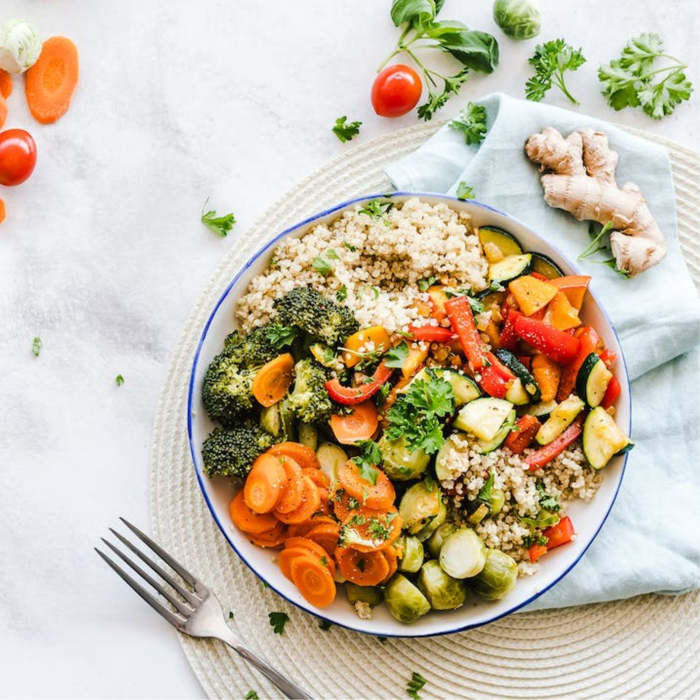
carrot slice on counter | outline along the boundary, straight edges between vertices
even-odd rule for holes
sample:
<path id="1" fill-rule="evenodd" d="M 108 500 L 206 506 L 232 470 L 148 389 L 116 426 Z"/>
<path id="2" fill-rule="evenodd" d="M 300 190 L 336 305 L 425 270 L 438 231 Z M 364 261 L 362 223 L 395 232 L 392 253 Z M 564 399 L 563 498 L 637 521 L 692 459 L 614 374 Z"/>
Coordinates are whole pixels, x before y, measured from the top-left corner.
<path id="1" fill-rule="evenodd" d="M 383 549 L 397 540 L 401 532 L 402 520 L 394 506 L 386 511 L 363 508 L 357 511 L 343 522 L 343 528 L 348 531 L 346 540 L 349 546 L 361 552 L 366 552 Z"/>
<path id="2" fill-rule="evenodd" d="M 320 464 L 314 450 L 305 445 L 295 442 L 282 442 L 270 448 L 268 452 L 276 456 L 282 456 L 287 457 L 293 460 L 303 469 L 310 468 L 320 469 Z"/>
<path id="3" fill-rule="evenodd" d="M 301 523 L 307 520 L 319 509 L 320 503 L 320 497 L 318 488 L 307 476 L 302 476 L 302 493 L 300 505 L 295 509 L 289 512 L 276 512 L 277 517 L 283 522 L 287 524 L 294 524 Z"/>
<path id="4" fill-rule="evenodd" d="M 290 566 L 291 579 L 297 587 L 302 595 L 308 602 L 317 607 L 324 607 L 329 605 L 334 601 L 336 593 L 336 586 L 329 568 L 311 555 L 301 555 L 293 559 Z"/>
<path id="5" fill-rule="evenodd" d="M 35 64 L 26 72 L 25 93 L 30 111 L 36 120 L 43 124 L 53 123 L 66 113 L 70 105 L 72 96 L 78 81 L 79 65 L 77 48 L 70 39 L 60 36 L 50 38 L 43 43 L 41 53 Z"/>
<path id="6" fill-rule="evenodd" d="M 385 580 L 390 570 L 390 566 L 387 560 L 383 555 L 381 551 L 363 552 L 347 547 L 338 547 L 334 553 L 340 572 L 346 579 L 358 585 L 365 586 L 377 585 Z"/>
<path id="7" fill-rule="evenodd" d="M 265 407 L 270 407 L 283 398 L 291 385 L 294 365 L 294 359 L 290 353 L 285 353 L 271 360 L 265 364 L 257 371 L 252 384 L 252 393 L 258 403 Z"/>
<path id="8" fill-rule="evenodd" d="M 259 535 L 264 532 L 271 530 L 275 527 L 278 521 L 276 517 L 271 513 L 259 514 L 250 509 L 246 504 L 244 498 L 243 490 L 240 490 L 232 500 L 229 505 L 229 511 L 233 522 L 239 529 L 248 534 Z"/>
<path id="9" fill-rule="evenodd" d="M 264 454 L 256 459 L 246 479 L 243 491 L 245 501 L 249 508 L 258 513 L 266 513 L 273 510 L 281 496 L 283 487 L 287 479 L 286 472 L 280 461 L 274 455 Z"/>
<path id="10" fill-rule="evenodd" d="M 373 401 L 368 400 L 350 407 L 346 414 L 333 414 L 330 419 L 330 426 L 338 442 L 342 444 L 354 444 L 358 441 L 370 439 L 377 429 L 379 417 L 377 409 Z"/>
<path id="11" fill-rule="evenodd" d="M 276 526 L 271 530 L 263 532 L 259 534 L 248 534 L 248 538 L 252 543 L 265 548 L 276 548 L 283 545 L 287 538 L 287 527 L 279 521 Z"/>
<path id="12" fill-rule="evenodd" d="M 282 487 L 282 491 L 279 499 L 275 507 L 276 512 L 288 513 L 296 509 L 301 503 L 303 488 L 301 468 L 296 461 L 288 457 L 278 457 L 279 461 L 283 468 L 286 474 L 286 480 Z"/>
<path id="13" fill-rule="evenodd" d="M 0 69 L 0 95 L 4 98 L 8 98 L 11 94 L 13 90 L 13 86 L 12 77 L 7 71 Z"/>
<path id="14" fill-rule="evenodd" d="M 331 556 L 337 546 L 340 533 L 340 526 L 336 523 L 325 523 L 317 525 L 308 532 L 307 537 L 318 544 Z"/>
<path id="15" fill-rule="evenodd" d="M 357 499 L 363 506 L 376 510 L 387 510 L 393 506 L 396 494 L 392 483 L 383 471 L 375 466 L 376 478 L 375 484 L 362 477 L 358 466 L 353 460 L 349 460 L 338 469 L 338 477 L 340 485 L 348 495 Z"/>

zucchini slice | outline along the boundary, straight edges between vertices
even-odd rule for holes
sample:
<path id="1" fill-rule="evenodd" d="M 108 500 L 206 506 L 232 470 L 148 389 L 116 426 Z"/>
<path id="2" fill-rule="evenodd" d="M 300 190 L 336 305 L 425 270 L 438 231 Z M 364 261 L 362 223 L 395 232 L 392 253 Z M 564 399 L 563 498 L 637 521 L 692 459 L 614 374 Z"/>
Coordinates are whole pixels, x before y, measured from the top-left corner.
<path id="1" fill-rule="evenodd" d="M 577 396 L 573 394 L 556 406 L 545 423 L 540 428 L 536 436 L 536 441 L 541 445 L 546 445 L 550 443 L 560 435 L 570 425 L 585 406 L 584 402 Z"/>
<path id="2" fill-rule="evenodd" d="M 259 422 L 260 422 L 260 427 L 268 433 L 276 437 L 280 435 L 282 428 L 279 406 L 277 403 L 267 407 L 265 407 L 261 410 Z"/>
<path id="3" fill-rule="evenodd" d="M 441 512 L 441 492 L 438 483 L 428 478 L 411 486 L 403 495 L 400 502 L 399 509 L 403 528 L 411 534 L 416 534 L 421 530 Z"/>
<path id="4" fill-rule="evenodd" d="M 586 402 L 590 407 L 596 407 L 600 404 L 605 394 L 608 385 L 613 376 L 599 356 L 595 353 L 590 353 L 583 362 L 577 374 L 576 387 L 577 392 Z"/>
<path id="5" fill-rule="evenodd" d="M 318 446 L 318 431 L 316 427 L 309 423 L 300 422 L 298 426 L 298 441 L 304 445 L 315 451 Z"/>
<path id="6" fill-rule="evenodd" d="M 502 260 L 490 264 L 488 276 L 489 282 L 505 283 L 529 272 L 531 265 L 532 254 L 528 253 L 525 254 L 508 256 Z"/>
<path id="7" fill-rule="evenodd" d="M 543 275 L 548 279 L 553 279 L 565 275 L 559 267 L 551 258 L 543 254 L 532 252 L 532 271 L 536 272 Z"/>
<path id="8" fill-rule="evenodd" d="M 631 449 L 632 444 L 629 439 L 617 425 L 612 417 L 601 407 L 596 407 L 589 413 L 584 424 L 583 433 L 583 449 L 585 457 L 593 468 L 598 469 L 605 467 L 611 458 L 618 453 L 622 453 Z"/>
<path id="9" fill-rule="evenodd" d="M 437 454 L 435 461 L 435 469 L 436 477 L 440 482 L 453 479 L 454 475 L 449 465 L 454 455 L 460 452 L 455 445 L 453 437 L 467 438 L 463 433 L 453 433 L 444 441 Z"/>
<path id="10" fill-rule="evenodd" d="M 530 397 L 524 388 L 519 377 L 516 377 L 510 384 L 506 392 L 505 399 L 517 406 L 527 405 L 530 401 Z"/>
<path id="11" fill-rule="evenodd" d="M 516 238 L 506 231 L 494 226 L 481 226 L 478 230 L 478 236 L 486 257 L 489 262 L 496 262 L 508 256 L 522 254 L 523 250 Z M 498 251 L 501 255 L 493 255 Z"/>
<path id="12" fill-rule="evenodd" d="M 481 392 L 477 384 L 469 377 L 458 371 L 444 368 L 435 367 L 430 369 L 436 376 L 441 378 L 448 382 L 452 387 L 455 397 L 455 403 L 456 407 L 460 407 L 481 396 Z M 423 367 L 414 377 L 411 382 L 421 379 L 427 379 L 427 369 Z M 401 389 L 399 393 L 405 393 L 410 385 L 410 384 Z"/>
<path id="13" fill-rule="evenodd" d="M 481 440 L 488 441 L 493 440 L 514 406 L 508 400 L 487 397 L 474 400 L 464 406 L 457 415 L 454 421 L 454 427 L 472 434 Z"/>
<path id="14" fill-rule="evenodd" d="M 517 358 L 513 353 L 503 348 L 499 348 L 494 351 L 495 356 L 519 378 L 525 391 L 527 392 L 530 401 L 534 403 L 540 401 L 541 396 L 541 392 L 537 382 L 531 373 Z"/>
<path id="15" fill-rule="evenodd" d="M 538 419 L 547 418 L 556 407 L 558 405 L 556 400 L 546 402 L 542 402 L 532 405 L 525 409 L 525 413 L 537 417 Z"/>
<path id="16" fill-rule="evenodd" d="M 500 447 L 505 440 L 515 423 L 516 415 L 515 408 L 508 415 L 506 419 L 492 440 L 488 441 L 480 440 L 478 443 L 478 449 L 481 454 L 487 454 Z"/>
<path id="17" fill-rule="evenodd" d="M 332 443 L 324 442 L 316 449 L 316 454 L 320 464 L 320 469 L 329 477 L 332 489 L 337 481 L 337 474 L 340 467 L 348 461 L 348 456 L 342 448 Z"/>

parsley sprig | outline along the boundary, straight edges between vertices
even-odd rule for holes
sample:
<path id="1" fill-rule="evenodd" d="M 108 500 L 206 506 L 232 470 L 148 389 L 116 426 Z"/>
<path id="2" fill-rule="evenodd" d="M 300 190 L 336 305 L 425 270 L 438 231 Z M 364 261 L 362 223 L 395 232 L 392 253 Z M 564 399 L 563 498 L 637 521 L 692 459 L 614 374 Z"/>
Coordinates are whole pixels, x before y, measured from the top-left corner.
<path id="1" fill-rule="evenodd" d="M 460 113 L 458 118 L 449 122 L 449 127 L 464 134 L 465 141 L 467 145 L 477 145 L 482 142 L 486 134 L 487 129 L 486 124 L 486 109 L 483 105 L 479 105 L 469 102 L 465 108 Z"/>
<path id="2" fill-rule="evenodd" d="M 289 619 L 288 615 L 283 612 L 270 612 L 268 615 L 270 624 L 273 629 L 275 634 L 283 634 L 284 628 Z"/>
<path id="3" fill-rule="evenodd" d="M 233 227 L 236 222 L 235 217 L 233 213 L 229 213 L 222 216 L 217 216 L 216 211 L 212 209 L 204 211 L 208 202 L 208 198 L 205 202 L 201 216 L 201 221 L 207 228 L 220 237 L 226 237 Z"/>
<path id="4" fill-rule="evenodd" d="M 467 185 L 467 183 L 463 181 L 460 181 L 457 187 L 456 191 L 456 195 L 458 199 L 463 200 L 472 199 L 475 197 L 472 186 Z"/>
<path id="5" fill-rule="evenodd" d="M 393 207 L 393 203 L 390 199 L 379 198 L 371 200 L 364 203 L 363 207 L 359 209 L 358 213 L 362 213 L 367 215 L 374 219 L 378 219 L 386 216 Z M 389 222 L 385 217 L 385 223 Z"/>
<path id="6" fill-rule="evenodd" d="M 420 700 L 419 692 L 425 685 L 427 681 L 419 672 L 413 672 L 406 689 L 407 695 L 416 700 Z"/>
<path id="7" fill-rule="evenodd" d="M 32 345 L 32 352 L 35 357 L 38 357 L 40 354 L 42 346 L 42 342 L 41 338 L 37 336 L 33 338 Z"/>
<path id="8" fill-rule="evenodd" d="M 689 99 L 693 89 L 692 83 L 688 80 L 684 72 L 687 66 L 677 58 L 664 53 L 662 37 L 655 33 L 645 33 L 630 39 L 623 49 L 620 57 L 599 68 L 598 77 L 602 87 L 602 93 L 609 105 L 617 111 L 624 108 L 641 106 L 644 112 L 654 119 L 659 119 L 672 113 L 679 103 Z M 657 59 L 665 59 L 669 64 L 658 67 Z"/>
<path id="9" fill-rule="evenodd" d="M 379 71 L 397 55 L 404 54 L 412 60 L 423 74 L 425 84 L 428 88 L 427 101 L 418 107 L 418 116 L 427 121 L 446 103 L 451 96 L 458 93 L 462 84 L 467 80 L 470 70 L 491 73 L 498 64 L 499 56 L 497 39 L 491 34 L 467 28 L 463 23 L 452 20 L 436 20 L 443 4 L 442 0 L 392 0 L 391 17 L 395 25 L 402 28 L 402 32 L 393 51 L 380 66 Z M 461 64 L 461 68 L 453 75 L 445 75 L 426 66 L 417 54 L 417 48 L 438 50 L 451 55 Z"/>
<path id="10" fill-rule="evenodd" d="M 280 350 L 291 345 L 297 337 L 298 330 L 294 327 L 286 326 L 278 322 L 273 322 L 268 325 L 266 332 L 266 337 L 269 343 L 276 349 Z"/>
<path id="11" fill-rule="evenodd" d="M 382 460 L 382 455 L 377 444 L 371 440 L 363 440 L 355 443 L 360 450 L 360 454 L 353 458 L 353 462 L 359 467 L 360 475 L 363 479 L 375 486 L 379 473 L 376 467 Z"/>
<path id="12" fill-rule="evenodd" d="M 580 49 L 573 49 L 564 39 L 560 38 L 536 46 L 534 54 L 528 61 L 535 69 L 535 75 L 528 79 L 525 89 L 527 99 L 540 102 L 552 85 L 556 85 L 571 102 L 578 105 L 579 103 L 569 91 L 566 85 L 564 75 L 565 71 L 574 71 L 587 62 Z"/>
<path id="13" fill-rule="evenodd" d="M 455 408 L 455 396 L 451 384 L 440 377 L 433 371 L 428 369 L 427 378 L 413 381 L 406 392 L 399 395 L 396 401 L 386 414 L 388 425 L 385 432 L 388 440 L 404 438 L 410 450 L 422 449 L 428 454 L 433 454 L 439 450 L 444 441 L 440 419 L 452 414 Z"/>
<path id="14" fill-rule="evenodd" d="M 347 116 L 337 117 L 335 124 L 332 128 L 332 130 L 339 140 L 344 143 L 349 141 L 359 133 L 362 122 L 358 121 L 347 122 Z"/>
<path id="15" fill-rule="evenodd" d="M 401 343 L 388 350 L 384 356 L 385 366 L 393 368 L 401 368 L 408 356 L 409 348 L 407 341 L 402 341 Z"/>

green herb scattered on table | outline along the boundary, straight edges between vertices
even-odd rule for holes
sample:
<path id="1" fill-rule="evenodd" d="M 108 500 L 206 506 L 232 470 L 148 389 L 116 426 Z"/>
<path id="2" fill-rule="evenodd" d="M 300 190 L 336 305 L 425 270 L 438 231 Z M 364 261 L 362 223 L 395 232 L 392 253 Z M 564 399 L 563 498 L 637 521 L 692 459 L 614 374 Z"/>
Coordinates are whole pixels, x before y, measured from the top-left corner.
<path id="1" fill-rule="evenodd" d="M 420 673 L 413 672 L 410 680 L 407 685 L 406 691 L 408 695 L 416 700 L 420 699 L 419 691 L 424 687 L 427 681 Z"/>
<path id="2" fill-rule="evenodd" d="M 37 358 L 40 354 L 42 346 L 42 342 L 40 337 L 34 337 L 32 343 L 32 352 Z"/>
<path id="3" fill-rule="evenodd" d="M 479 105 L 469 102 L 467 106 L 462 110 L 457 118 L 449 122 L 450 128 L 459 131 L 465 136 L 465 142 L 469 145 L 479 145 L 483 140 L 487 131 L 486 120 L 487 118 L 486 109 L 483 105 Z"/>
<path id="4" fill-rule="evenodd" d="M 269 622 L 273 629 L 275 634 L 283 634 L 284 628 L 289 619 L 288 615 L 283 612 L 272 612 L 268 614 Z"/>
<path id="5" fill-rule="evenodd" d="M 115 378 L 115 382 L 118 387 L 123 385 L 125 381 L 125 380 L 122 374 L 118 374 Z"/>
<path id="6" fill-rule="evenodd" d="M 232 212 L 222 216 L 216 216 L 216 211 L 212 209 L 202 213 L 201 217 L 201 221 L 207 228 L 220 237 L 226 237 L 228 233 L 232 230 L 233 226 L 236 222 L 235 216 Z M 206 207 L 208 200 L 205 203 L 204 207 Z"/>
<path id="7" fill-rule="evenodd" d="M 336 119 L 335 125 L 332 128 L 332 130 L 339 140 L 344 143 L 350 141 L 355 136 L 359 134 L 360 128 L 363 122 L 359 121 L 347 122 L 347 116 L 343 116 Z"/>
<path id="8" fill-rule="evenodd" d="M 251 689 L 247 692 L 245 696 L 245 700 L 259 700 L 259 697 L 256 691 Z"/>
<path id="9" fill-rule="evenodd" d="M 581 67 L 586 61 L 580 49 L 573 49 L 564 39 L 560 38 L 536 46 L 534 54 L 528 61 L 535 69 L 535 75 L 528 79 L 525 89 L 527 99 L 540 102 L 552 86 L 556 85 L 571 102 L 578 105 L 579 103 L 567 88 L 564 75 L 565 71 L 574 71 Z"/>
<path id="10" fill-rule="evenodd" d="M 233 611 L 229 611 L 228 617 L 230 620 L 234 619 L 234 615 Z"/>
<path id="11" fill-rule="evenodd" d="M 473 192 L 473 188 L 463 181 L 462 181 L 457 185 L 456 195 L 458 199 L 462 200 L 473 199 L 475 196 Z"/>
<path id="12" fill-rule="evenodd" d="M 331 622 L 327 620 L 320 620 L 319 623 L 319 628 L 324 631 L 328 631 L 332 626 Z"/>

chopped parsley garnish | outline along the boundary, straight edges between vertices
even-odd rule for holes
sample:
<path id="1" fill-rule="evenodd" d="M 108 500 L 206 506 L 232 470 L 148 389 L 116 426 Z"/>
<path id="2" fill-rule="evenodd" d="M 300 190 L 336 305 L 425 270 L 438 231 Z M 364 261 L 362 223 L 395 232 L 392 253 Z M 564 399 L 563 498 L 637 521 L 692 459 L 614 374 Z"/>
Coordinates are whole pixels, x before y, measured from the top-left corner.
<path id="1" fill-rule="evenodd" d="M 547 494 L 543 485 L 538 482 L 536 486 L 539 497 L 539 507 L 550 512 L 558 512 L 561 508 L 561 507 L 556 496 Z"/>
<path id="2" fill-rule="evenodd" d="M 402 341 L 401 343 L 388 350 L 384 357 L 384 362 L 387 367 L 396 368 L 401 368 L 403 365 L 409 353 L 409 347 L 407 341 Z"/>
<path id="3" fill-rule="evenodd" d="M 359 209 L 359 213 L 363 213 L 371 217 L 376 219 L 384 217 L 393 207 L 393 202 L 388 199 L 374 199 L 366 202 L 363 207 Z"/>
<path id="4" fill-rule="evenodd" d="M 525 87 L 527 99 L 540 102 L 552 86 L 556 85 L 571 102 L 578 105 L 579 103 L 569 91 L 565 83 L 564 72 L 569 71 L 575 71 L 587 62 L 580 49 L 575 49 L 562 38 L 558 38 L 536 46 L 534 54 L 528 61 L 535 70 L 535 75 L 529 78 Z"/>
<path id="5" fill-rule="evenodd" d="M 333 268 L 333 264 L 330 260 L 338 259 L 338 255 L 334 249 L 328 249 L 325 253 L 325 255 L 319 255 L 312 259 L 312 267 L 320 274 L 325 277 L 331 273 Z"/>
<path id="6" fill-rule="evenodd" d="M 259 697 L 256 691 L 251 689 L 247 692 L 245 696 L 245 700 L 259 700 Z"/>
<path id="7" fill-rule="evenodd" d="M 452 414 L 455 409 L 455 396 L 451 384 L 437 375 L 433 370 L 427 370 L 427 379 L 420 379 L 412 382 L 405 393 L 399 395 L 396 402 L 386 414 L 388 425 L 385 431 L 387 439 L 392 440 L 405 438 L 408 447 L 413 450 L 421 448 L 428 454 L 436 453 L 444 442 L 442 427 L 439 419 Z"/>
<path id="8" fill-rule="evenodd" d="M 352 497 L 350 497 L 348 501 L 348 502 L 347 506 L 349 510 L 355 510 L 359 508 L 360 506 L 359 502 L 356 498 Z"/>
<path id="9" fill-rule="evenodd" d="M 220 237 L 226 237 L 233 227 L 236 222 L 234 214 L 230 213 L 222 216 L 217 216 L 214 209 L 201 213 L 201 221 L 207 228 Z M 204 206 L 205 208 L 208 201 L 208 198 Z"/>
<path id="10" fill-rule="evenodd" d="M 336 292 L 336 299 L 340 302 L 342 302 L 346 300 L 348 295 L 347 288 L 345 284 L 343 284 Z"/>
<path id="11" fill-rule="evenodd" d="M 228 617 L 231 621 L 235 617 L 233 611 L 229 611 L 228 616 Z"/>
<path id="12" fill-rule="evenodd" d="M 548 538 L 539 533 L 527 535 L 523 539 L 523 545 L 528 548 L 536 544 L 546 546 L 548 542 Z"/>
<path id="13" fill-rule="evenodd" d="M 339 140 L 344 143 L 349 141 L 359 133 L 362 122 L 360 121 L 347 122 L 347 116 L 343 116 L 336 119 L 335 125 L 332 128 L 332 130 Z"/>
<path id="14" fill-rule="evenodd" d="M 285 326 L 278 322 L 274 322 L 268 325 L 265 335 L 268 341 L 274 348 L 279 350 L 291 345 L 297 337 L 297 329 L 293 327 Z"/>
<path id="15" fill-rule="evenodd" d="M 467 185 L 467 183 L 463 181 L 460 181 L 457 187 L 456 194 L 457 198 L 461 200 L 473 199 L 475 197 L 472 186 Z"/>
<path id="16" fill-rule="evenodd" d="M 489 505 L 495 478 L 495 474 L 493 470 L 489 470 L 489 475 L 487 479 L 479 491 L 477 495 L 477 500 L 488 505 Z"/>
<path id="17" fill-rule="evenodd" d="M 41 337 L 34 337 L 32 343 L 32 352 L 34 356 L 38 357 L 41 351 L 42 345 Z"/>
<path id="18" fill-rule="evenodd" d="M 425 685 L 427 681 L 422 675 L 416 672 L 413 672 L 410 681 L 408 682 L 406 690 L 407 694 L 415 700 L 420 700 L 419 692 Z"/>
<path id="19" fill-rule="evenodd" d="M 343 242 L 343 246 L 347 249 L 352 252 L 354 252 L 358 249 L 355 246 L 347 242 Z"/>
<path id="20" fill-rule="evenodd" d="M 273 629 L 275 634 L 283 634 L 284 628 L 289 619 L 288 615 L 283 612 L 272 612 L 268 614 L 269 622 Z"/>
<path id="21" fill-rule="evenodd" d="M 121 386 L 124 384 L 125 380 L 122 374 L 118 374 L 115 378 L 115 382 L 117 386 Z"/>
<path id="22" fill-rule="evenodd" d="M 378 471 L 375 466 L 382 461 L 382 456 L 377 443 L 371 440 L 357 441 L 355 444 L 362 452 L 351 460 L 359 467 L 360 475 L 363 479 L 375 486 L 378 476 Z"/>
<path id="23" fill-rule="evenodd" d="M 461 111 L 458 118 L 449 122 L 449 126 L 453 129 L 459 131 L 464 135 L 466 144 L 471 145 L 477 145 L 482 142 L 486 134 L 486 107 L 469 102 L 466 108 Z"/>
<path id="24" fill-rule="evenodd" d="M 417 283 L 418 287 L 421 292 L 426 292 L 428 288 L 435 284 L 438 280 L 437 276 L 432 275 L 427 278 L 420 279 Z"/>
<path id="25" fill-rule="evenodd" d="M 324 631 L 328 631 L 332 626 L 331 622 L 327 620 L 320 620 L 319 623 L 319 628 Z"/>

